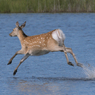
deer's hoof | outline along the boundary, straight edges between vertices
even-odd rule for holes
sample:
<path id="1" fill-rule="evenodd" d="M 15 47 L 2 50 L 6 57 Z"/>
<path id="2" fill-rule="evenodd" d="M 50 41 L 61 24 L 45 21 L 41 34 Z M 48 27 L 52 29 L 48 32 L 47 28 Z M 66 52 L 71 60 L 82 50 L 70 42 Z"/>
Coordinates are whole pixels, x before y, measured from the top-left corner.
<path id="1" fill-rule="evenodd" d="M 14 76 L 17 72 L 17 70 L 14 70 L 13 74 Z"/>
<path id="2" fill-rule="evenodd" d="M 83 64 L 79 63 L 78 62 L 77 66 L 82 67 L 83 67 Z"/>
<path id="3" fill-rule="evenodd" d="M 68 62 L 69 65 L 73 66 L 75 65 L 71 63 L 73 62 Z"/>
<path id="4" fill-rule="evenodd" d="M 10 65 L 12 62 L 13 61 L 9 61 L 7 65 Z"/>

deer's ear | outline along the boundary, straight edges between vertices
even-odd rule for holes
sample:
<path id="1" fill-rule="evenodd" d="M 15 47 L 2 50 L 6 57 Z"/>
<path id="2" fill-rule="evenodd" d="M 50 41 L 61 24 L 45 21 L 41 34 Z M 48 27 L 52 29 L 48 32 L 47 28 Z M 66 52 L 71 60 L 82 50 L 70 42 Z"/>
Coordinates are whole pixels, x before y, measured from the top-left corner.
<path id="1" fill-rule="evenodd" d="M 24 28 L 26 24 L 26 20 L 21 26 L 21 28 Z"/>
<path id="2" fill-rule="evenodd" d="M 18 29 L 19 25 L 18 20 L 16 23 L 16 26 Z"/>

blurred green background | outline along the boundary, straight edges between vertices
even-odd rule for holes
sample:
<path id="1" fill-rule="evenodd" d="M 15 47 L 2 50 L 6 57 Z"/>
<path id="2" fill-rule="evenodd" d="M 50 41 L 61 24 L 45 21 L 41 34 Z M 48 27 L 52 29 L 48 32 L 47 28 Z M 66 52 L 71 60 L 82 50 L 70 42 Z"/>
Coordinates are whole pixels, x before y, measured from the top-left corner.
<path id="1" fill-rule="evenodd" d="M 44 13 L 49 12 L 95 12 L 95 0 L 0 0 L 0 13 L 35 13 L 39 12 L 38 13 L 42 12 L 42 13 L 46 12 Z"/>

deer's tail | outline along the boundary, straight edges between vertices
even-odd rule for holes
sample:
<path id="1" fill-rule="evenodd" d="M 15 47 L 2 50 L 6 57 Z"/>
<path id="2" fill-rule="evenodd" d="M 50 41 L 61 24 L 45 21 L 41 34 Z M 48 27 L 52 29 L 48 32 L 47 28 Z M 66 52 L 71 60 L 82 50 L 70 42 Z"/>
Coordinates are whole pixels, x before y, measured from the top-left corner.
<path id="1" fill-rule="evenodd" d="M 53 31 L 52 34 L 53 39 L 57 41 L 59 46 L 63 46 L 65 38 L 65 35 L 62 30 L 58 29 L 57 29 Z"/>

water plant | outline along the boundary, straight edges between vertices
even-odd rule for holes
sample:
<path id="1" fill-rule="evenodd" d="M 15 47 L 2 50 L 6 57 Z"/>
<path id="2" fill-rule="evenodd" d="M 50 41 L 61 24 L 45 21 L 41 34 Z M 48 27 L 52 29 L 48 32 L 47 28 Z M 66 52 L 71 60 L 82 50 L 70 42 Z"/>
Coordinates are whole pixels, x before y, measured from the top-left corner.
<path id="1" fill-rule="evenodd" d="M 0 13 L 20 13 L 24 12 L 22 13 L 31 12 L 95 12 L 95 0 L 0 0 Z"/>

